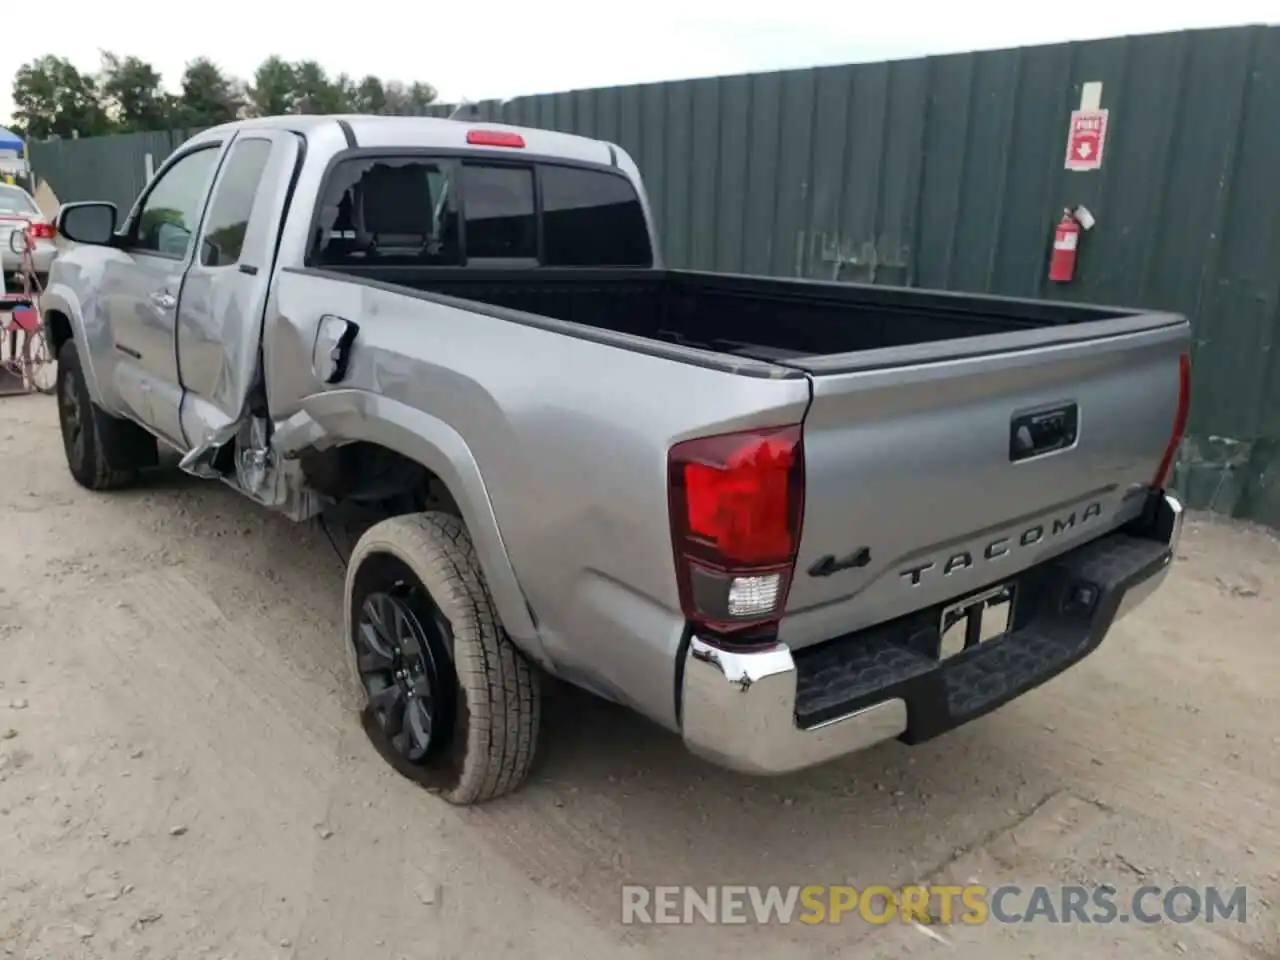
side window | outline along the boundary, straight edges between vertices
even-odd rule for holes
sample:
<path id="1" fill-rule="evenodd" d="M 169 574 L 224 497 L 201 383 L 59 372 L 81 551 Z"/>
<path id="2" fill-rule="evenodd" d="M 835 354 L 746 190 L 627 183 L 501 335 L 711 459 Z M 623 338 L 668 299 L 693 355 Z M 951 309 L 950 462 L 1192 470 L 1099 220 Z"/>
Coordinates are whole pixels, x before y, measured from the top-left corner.
<path id="1" fill-rule="evenodd" d="M 537 255 L 537 227 L 535 213 L 533 170 L 523 167 L 464 165 L 462 169 L 466 253 L 468 260 L 494 258 L 536 259 Z"/>
<path id="2" fill-rule="evenodd" d="M 263 139 L 240 139 L 235 142 L 223 166 L 203 228 L 199 258 L 201 265 L 213 267 L 233 265 L 238 262 L 259 185 L 271 153 L 271 142 Z"/>
<path id="3" fill-rule="evenodd" d="M 652 254 L 648 228 L 638 196 L 628 180 L 619 175 L 546 164 L 541 171 L 542 198 L 544 221 L 544 263 L 549 266 L 652 266 Z"/>
<path id="4" fill-rule="evenodd" d="M 189 153 L 180 159 L 162 175 L 144 201 L 133 234 L 133 248 L 179 259 L 185 258 L 198 222 L 208 186 L 219 152 L 215 146 Z"/>
<path id="5" fill-rule="evenodd" d="M 460 257 L 453 165 L 425 159 L 388 157 L 342 161 L 330 173 L 321 204 L 312 258 L 320 266 L 342 266 L 460 265 Z"/>

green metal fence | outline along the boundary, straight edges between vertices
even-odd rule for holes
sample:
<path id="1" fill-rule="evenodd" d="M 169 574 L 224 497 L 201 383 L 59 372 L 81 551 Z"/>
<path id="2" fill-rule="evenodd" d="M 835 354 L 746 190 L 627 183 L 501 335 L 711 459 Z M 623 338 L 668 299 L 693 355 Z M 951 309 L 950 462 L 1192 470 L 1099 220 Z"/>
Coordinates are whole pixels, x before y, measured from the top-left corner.
<path id="1" fill-rule="evenodd" d="M 674 266 L 1078 300 L 1177 310 L 1193 318 L 1194 401 L 1190 433 L 1177 469 L 1178 485 L 1194 504 L 1280 526 L 1280 309 L 1280 27 L 1248 27 L 1126 38 L 901 61 L 569 92 L 475 105 L 480 117 L 610 139 L 632 153 L 646 178 L 669 262 Z M 145 152 L 158 163 L 184 136 L 174 133 L 33 144 L 33 166 L 63 200 L 105 197 L 127 205 L 143 186 Z M 1098 84 L 1109 119 L 1103 167 L 1090 173 L 1064 170 L 1069 115 Z M 1083 237 L 1075 283 L 1057 286 L 1046 281 L 1052 229 L 1064 208 L 1084 204 L 1097 224 Z"/>
<path id="2" fill-rule="evenodd" d="M 31 167 L 37 178 L 48 182 L 61 202 L 92 199 L 113 201 L 123 211 L 129 208 L 147 182 L 147 155 L 151 156 L 154 170 L 186 138 L 185 131 L 166 131 L 69 140 L 34 142 L 29 147 Z"/>

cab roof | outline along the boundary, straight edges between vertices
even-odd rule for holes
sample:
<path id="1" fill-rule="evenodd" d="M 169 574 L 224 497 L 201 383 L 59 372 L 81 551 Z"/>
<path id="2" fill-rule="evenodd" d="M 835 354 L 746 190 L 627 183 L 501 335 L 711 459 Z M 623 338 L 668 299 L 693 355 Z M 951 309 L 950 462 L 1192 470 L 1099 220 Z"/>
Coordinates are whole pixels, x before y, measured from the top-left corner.
<path id="1" fill-rule="evenodd" d="M 513 148 L 468 144 L 466 135 L 471 131 L 502 131 L 517 134 L 522 138 L 528 153 L 599 164 L 617 165 L 616 148 L 606 142 L 564 133 L 491 122 L 427 117 L 353 115 L 284 115 L 236 121 L 201 132 L 193 140 L 214 139 L 233 131 L 252 129 L 287 129 L 310 138 L 313 134 L 345 128 L 353 134 L 356 147 L 403 147 L 490 150 L 497 153 L 510 154 Z"/>

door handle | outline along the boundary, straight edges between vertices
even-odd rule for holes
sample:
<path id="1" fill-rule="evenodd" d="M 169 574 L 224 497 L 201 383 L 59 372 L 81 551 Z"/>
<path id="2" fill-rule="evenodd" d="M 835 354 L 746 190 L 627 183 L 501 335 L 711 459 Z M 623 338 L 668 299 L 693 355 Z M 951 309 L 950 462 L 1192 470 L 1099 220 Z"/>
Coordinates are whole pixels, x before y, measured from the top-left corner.
<path id="1" fill-rule="evenodd" d="M 1054 408 L 1015 416 L 1011 419 L 1009 454 L 1011 462 L 1015 462 L 1075 445 L 1079 430 L 1079 414 L 1077 404 L 1073 402 Z"/>
<path id="2" fill-rule="evenodd" d="M 161 309 L 166 310 L 172 310 L 176 305 L 176 297 L 172 294 L 161 292 L 151 293 L 150 298 L 155 305 Z"/>
<path id="3" fill-rule="evenodd" d="M 322 316 L 313 347 L 313 372 L 322 382 L 331 384 L 340 382 L 346 374 L 350 359 L 351 346 L 359 331 L 358 325 L 339 316 L 329 314 Z"/>

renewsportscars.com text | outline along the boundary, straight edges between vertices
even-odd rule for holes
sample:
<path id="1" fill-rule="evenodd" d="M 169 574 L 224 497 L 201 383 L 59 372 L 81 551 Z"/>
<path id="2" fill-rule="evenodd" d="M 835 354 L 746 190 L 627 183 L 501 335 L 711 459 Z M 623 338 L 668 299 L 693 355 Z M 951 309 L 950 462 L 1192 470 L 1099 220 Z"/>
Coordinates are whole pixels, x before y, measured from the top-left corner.
<path id="1" fill-rule="evenodd" d="M 873 924 L 902 923 L 1022 924 L 1031 923 L 1065 924 L 1246 922 L 1247 888 L 1142 886 L 1123 894 L 1113 886 L 941 885 L 904 887 L 823 885 L 780 887 L 733 885 L 707 887 L 629 885 L 622 888 L 622 923 L 627 924 L 833 924 L 856 921 Z"/>

